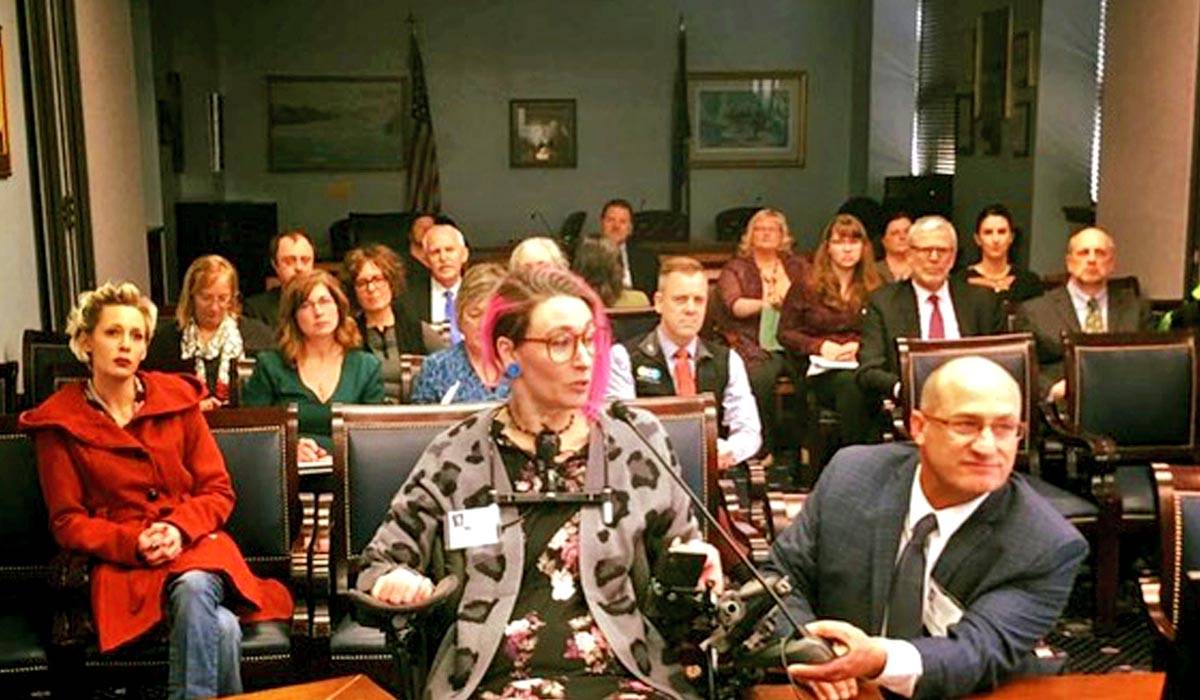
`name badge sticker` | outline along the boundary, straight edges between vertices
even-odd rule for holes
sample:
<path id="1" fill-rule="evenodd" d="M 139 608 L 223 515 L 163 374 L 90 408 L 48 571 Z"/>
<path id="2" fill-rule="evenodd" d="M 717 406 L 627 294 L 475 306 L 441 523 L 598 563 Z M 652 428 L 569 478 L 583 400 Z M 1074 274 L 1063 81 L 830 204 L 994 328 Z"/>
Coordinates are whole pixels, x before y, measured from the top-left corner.
<path id="1" fill-rule="evenodd" d="M 495 503 L 488 506 L 451 511 L 446 514 L 445 529 L 446 536 L 445 549 L 451 551 L 493 545 L 499 542 L 501 518 L 499 506 Z"/>
<path id="2" fill-rule="evenodd" d="M 947 594 L 931 576 L 928 583 L 928 591 L 923 616 L 924 623 L 930 634 L 934 636 L 945 637 L 949 627 L 959 622 L 963 615 L 963 610 L 951 595 Z"/>

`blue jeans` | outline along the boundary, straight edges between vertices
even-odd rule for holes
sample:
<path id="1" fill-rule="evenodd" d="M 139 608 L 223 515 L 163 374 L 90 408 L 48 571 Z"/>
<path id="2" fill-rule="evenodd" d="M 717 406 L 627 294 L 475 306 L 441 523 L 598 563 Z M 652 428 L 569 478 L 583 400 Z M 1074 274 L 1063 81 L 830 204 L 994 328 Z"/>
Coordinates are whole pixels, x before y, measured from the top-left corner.
<path id="1" fill-rule="evenodd" d="M 206 698 L 242 692 L 240 670 L 242 633 L 237 617 L 221 604 L 225 594 L 225 585 L 221 576 L 199 570 L 189 570 L 168 583 L 169 656 L 168 697 L 172 700 L 182 700 L 186 698 Z"/>

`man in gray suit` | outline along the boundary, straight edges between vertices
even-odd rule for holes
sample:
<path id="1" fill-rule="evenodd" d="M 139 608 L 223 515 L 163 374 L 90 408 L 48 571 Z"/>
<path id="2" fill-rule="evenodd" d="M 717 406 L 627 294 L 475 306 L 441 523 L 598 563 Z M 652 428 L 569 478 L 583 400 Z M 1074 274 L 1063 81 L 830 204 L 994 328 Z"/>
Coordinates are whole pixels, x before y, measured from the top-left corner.
<path id="1" fill-rule="evenodd" d="M 960 696 L 993 688 L 1032 661 L 1032 648 L 1062 613 L 1087 546 L 1080 534 L 1019 475 L 1011 472 L 1024 427 L 1020 421 L 1021 393 L 1014 379 L 1000 366 L 979 356 L 951 360 L 928 377 L 909 424 L 915 443 L 849 447 L 839 452 L 824 471 L 798 519 L 776 540 L 768 569 L 788 576 L 795 587 L 786 602 L 798 620 L 814 633 L 844 647 L 844 653 L 829 663 L 811 666 L 796 663 L 788 669 L 793 678 L 808 683 L 820 698 L 853 697 L 858 681 L 869 680 L 905 697 L 937 698 Z M 792 631 L 783 621 L 780 632 Z"/>
<path id="2" fill-rule="evenodd" d="M 1049 291 L 1045 295 L 1025 302 L 1018 311 L 1016 325 L 1018 330 L 1032 332 L 1035 336 L 1039 358 L 1039 381 L 1042 394 L 1053 400 L 1061 399 L 1065 395 L 1062 336 L 1064 332 L 1085 332 L 1092 333 L 1149 330 L 1152 326 L 1150 305 L 1131 288 L 1111 285 L 1109 281 L 1115 267 L 1116 253 L 1115 243 L 1108 233 L 1096 226 L 1080 230 L 1069 238 L 1065 259 L 1069 277 L 1065 286 Z"/>

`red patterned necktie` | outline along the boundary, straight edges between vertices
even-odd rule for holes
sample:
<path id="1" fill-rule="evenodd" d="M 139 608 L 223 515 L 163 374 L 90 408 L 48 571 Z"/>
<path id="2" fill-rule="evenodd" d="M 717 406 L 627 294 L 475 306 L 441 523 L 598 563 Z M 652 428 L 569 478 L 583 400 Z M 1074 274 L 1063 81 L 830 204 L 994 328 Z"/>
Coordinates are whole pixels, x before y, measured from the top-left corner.
<path id="1" fill-rule="evenodd" d="M 940 308 L 938 295 L 934 294 L 929 297 L 929 302 L 932 306 L 932 310 L 929 325 L 928 339 L 935 340 L 945 339 L 945 333 L 944 322 Z"/>
<path id="2" fill-rule="evenodd" d="M 686 348 L 680 347 L 674 355 L 675 361 L 675 382 L 676 394 L 679 396 L 694 396 L 696 393 L 696 386 L 689 360 L 689 354 Z"/>

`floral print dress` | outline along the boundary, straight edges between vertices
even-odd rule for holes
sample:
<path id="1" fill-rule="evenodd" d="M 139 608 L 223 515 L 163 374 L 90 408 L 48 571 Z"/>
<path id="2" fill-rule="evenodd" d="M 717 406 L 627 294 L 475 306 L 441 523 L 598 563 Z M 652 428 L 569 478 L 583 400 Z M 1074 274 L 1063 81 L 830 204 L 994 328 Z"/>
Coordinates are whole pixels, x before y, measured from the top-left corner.
<path id="1" fill-rule="evenodd" d="M 497 653 L 475 696 L 486 700 L 572 698 L 627 700 L 656 700 L 667 698 L 626 671 L 589 613 L 579 576 L 579 536 L 580 506 L 576 504 L 541 504 L 523 507 L 521 521 L 510 526 L 524 527 L 526 538 L 526 564 L 520 592 Z M 545 490 L 545 474 L 540 472 L 533 458 L 513 445 L 502 433 L 495 439 L 516 493 L 529 493 Z M 560 492 L 578 492 L 584 489 L 587 449 L 569 456 L 560 466 Z"/>

